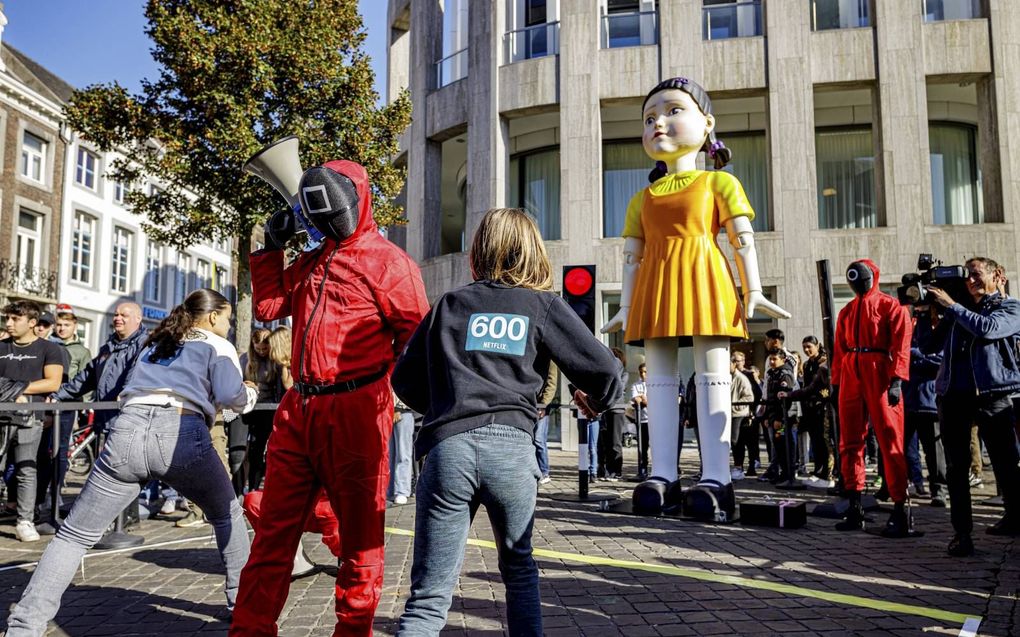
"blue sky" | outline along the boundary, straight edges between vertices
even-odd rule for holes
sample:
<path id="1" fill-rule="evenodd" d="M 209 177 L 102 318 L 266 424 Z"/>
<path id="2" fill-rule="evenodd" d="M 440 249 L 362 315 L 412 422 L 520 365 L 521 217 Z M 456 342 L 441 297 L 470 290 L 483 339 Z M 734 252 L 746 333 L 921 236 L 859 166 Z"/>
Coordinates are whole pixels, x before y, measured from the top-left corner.
<path id="1" fill-rule="evenodd" d="M 3 32 L 3 41 L 18 49 L 75 87 L 82 88 L 88 85 L 116 80 L 130 91 L 139 92 L 141 78 L 156 78 L 156 66 L 149 53 L 150 42 L 144 33 L 144 0 L 8 0 L 3 4 L 8 23 Z M 386 60 L 386 0 L 358 0 L 359 8 L 365 20 L 368 35 L 365 49 L 371 57 L 376 75 L 376 90 L 384 96 Z"/>

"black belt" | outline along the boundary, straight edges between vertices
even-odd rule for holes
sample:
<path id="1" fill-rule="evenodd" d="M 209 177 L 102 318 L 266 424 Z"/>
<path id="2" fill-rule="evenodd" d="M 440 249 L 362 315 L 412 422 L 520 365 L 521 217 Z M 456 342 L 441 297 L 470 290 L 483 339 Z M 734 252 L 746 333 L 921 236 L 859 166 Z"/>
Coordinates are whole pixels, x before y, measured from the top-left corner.
<path id="1" fill-rule="evenodd" d="M 313 396 L 342 393 L 350 392 L 374 382 L 384 377 L 388 370 L 384 368 L 376 373 L 349 380 L 331 384 L 313 384 L 297 382 L 293 386 L 296 391 L 303 396 Z"/>
<path id="2" fill-rule="evenodd" d="M 862 347 L 855 347 L 847 350 L 852 353 L 875 353 L 885 355 L 889 355 L 889 352 L 887 350 L 874 348 Z"/>

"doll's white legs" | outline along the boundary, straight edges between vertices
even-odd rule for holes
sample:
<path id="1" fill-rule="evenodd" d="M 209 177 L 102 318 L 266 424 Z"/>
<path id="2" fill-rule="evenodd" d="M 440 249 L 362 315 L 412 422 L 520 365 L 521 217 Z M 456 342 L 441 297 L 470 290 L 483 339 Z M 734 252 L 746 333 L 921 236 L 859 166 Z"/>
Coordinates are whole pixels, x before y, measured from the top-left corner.
<path id="1" fill-rule="evenodd" d="M 651 475 L 662 478 L 668 483 L 677 480 L 677 460 L 679 428 L 679 411 L 678 348 L 676 338 L 645 339 L 644 343 L 648 376 L 646 383 L 648 406 L 649 430 L 649 439 L 651 450 Z"/>
<path id="2" fill-rule="evenodd" d="M 730 483 L 729 461 L 731 442 L 731 376 L 729 370 L 729 339 L 725 337 L 697 337 L 693 338 L 697 408 L 702 471 L 701 483 L 717 483 L 721 486 Z"/>

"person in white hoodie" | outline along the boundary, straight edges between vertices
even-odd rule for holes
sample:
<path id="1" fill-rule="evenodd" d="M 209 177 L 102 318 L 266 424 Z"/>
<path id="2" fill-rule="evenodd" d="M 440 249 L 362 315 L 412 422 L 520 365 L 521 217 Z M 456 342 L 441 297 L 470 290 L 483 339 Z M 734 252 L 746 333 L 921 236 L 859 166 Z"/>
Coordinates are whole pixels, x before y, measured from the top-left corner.
<path id="1" fill-rule="evenodd" d="M 226 595 L 229 610 L 233 608 L 241 570 L 249 555 L 250 546 L 241 508 L 211 441 L 208 427 L 222 408 L 245 413 L 253 408 L 258 395 L 255 386 L 244 381 L 235 349 L 225 338 L 229 331 L 232 309 L 228 300 L 213 290 L 201 289 L 191 293 L 182 304 L 174 308 L 149 337 L 120 397 L 124 403 L 94 468 L 67 519 L 45 551 L 24 593 L 8 619 L 7 637 L 43 636 L 48 622 L 56 615 L 62 594 L 69 585 L 84 553 L 93 546 L 121 510 L 138 495 L 138 484 L 154 479 L 164 481 L 202 508 L 214 530 L 219 551 L 226 568 Z"/>

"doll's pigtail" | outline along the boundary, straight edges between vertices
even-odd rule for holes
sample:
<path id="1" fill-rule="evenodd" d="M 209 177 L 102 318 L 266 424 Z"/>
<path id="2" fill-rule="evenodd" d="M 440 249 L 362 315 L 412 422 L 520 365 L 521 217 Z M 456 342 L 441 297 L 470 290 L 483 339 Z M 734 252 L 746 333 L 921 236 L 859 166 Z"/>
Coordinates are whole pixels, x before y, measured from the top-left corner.
<path id="1" fill-rule="evenodd" d="M 710 132 L 702 149 L 714 162 L 714 168 L 717 170 L 721 169 L 731 161 L 733 152 L 720 141 L 716 139 L 714 132 Z"/>
<path id="2" fill-rule="evenodd" d="M 668 168 L 666 163 L 662 161 L 657 161 L 653 170 L 649 173 L 648 178 L 649 182 L 653 183 L 668 174 Z"/>

